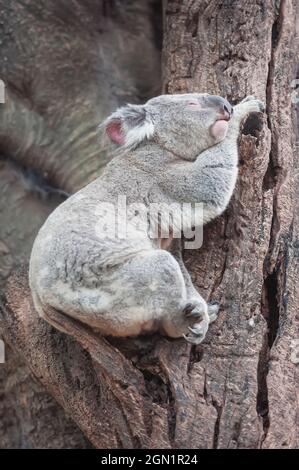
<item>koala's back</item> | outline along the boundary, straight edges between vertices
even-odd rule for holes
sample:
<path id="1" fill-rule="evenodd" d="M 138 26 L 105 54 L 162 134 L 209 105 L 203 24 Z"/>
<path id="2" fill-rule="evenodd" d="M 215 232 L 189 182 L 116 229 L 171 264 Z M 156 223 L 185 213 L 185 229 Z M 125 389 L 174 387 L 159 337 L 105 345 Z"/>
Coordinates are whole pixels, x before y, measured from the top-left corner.
<path id="1" fill-rule="evenodd" d="M 111 165 L 106 174 L 96 180 L 68 199 L 55 210 L 48 218 L 40 230 L 35 240 L 30 258 L 29 277 L 32 292 L 37 296 L 43 304 L 50 302 L 62 305 L 65 296 L 75 295 L 84 289 L 93 289 L 105 285 L 104 274 L 107 281 L 107 271 L 120 264 L 135 254 L 145 249 L 152 249 L 152 243 L 147 239 L 121 239 L 101 233 L 103 217 L 107 214 L 106 204 L 117 206 L 117 195 L 120 190 L 113 182 L 119 180 L 115 165 Z"/>
<path id="2" fill-rule="evenodd" d="M 70 198 L 53 212 L 48 218 L 40 230 L 35 240 L 31 255 L 29 272 L 31 284 L 35 290 L 51 289 L 59 279 L 64 281 L 68 278 L 71 282 L 75 282 L 76 276 L 75 272 L 77 264 L 81 262 L 86 256 L 87 252 L 86 244 L 90 226 L 79 222 L 83 215 L 80 200 L 76 194 Z M 80 250 L 77 249 L 80 245 Z"/>

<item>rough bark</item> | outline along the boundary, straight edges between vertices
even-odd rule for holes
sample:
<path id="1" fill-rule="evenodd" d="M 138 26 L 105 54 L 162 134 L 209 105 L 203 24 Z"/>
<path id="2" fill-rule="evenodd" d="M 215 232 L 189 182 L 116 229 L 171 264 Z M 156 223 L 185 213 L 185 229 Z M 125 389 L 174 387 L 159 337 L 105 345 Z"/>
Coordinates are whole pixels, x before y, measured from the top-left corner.
<path id="1" fill-rule="evenodd" d="M 204 246 L 197 252 L 185 252 L 185 258 L 197 286 L 205 297 L 219 300 L 222 306 L 219 319 L 212 327 L 203 346 L 192 347 L 183 340 L 172 341 L 158 336 L 127 340 L 104 340 L 76 322 L 60 318 L 70 336 L 56 331 L 39 318 L 32 307 L 25 274 L 12 278 L 1 308 L 3 334 L 8 344 L 25 359 L 33 374 L 81 429 L 93 446 L 100 447 L 280 448 L 298 448 L 298 367 L 291 359 L 291 341 L 298 339 L 297 291 L 298 272 L 298 153 L 295 146 L 296 134 L 295 108 L 291 103 L 291 80 L 295 78 L 298 43 L 296 36 L 296 0 L 237 2 L 229 1 L 169 0 L 164 2 L 164 43 L 163 54 L 164 88 L 166 92 L 207 91 L 227 96 L 233 103 L 250 93 L 265 101 L 268 117 L 262 120 L 249 119 L 245 124 L 240 142 L 240 172 L 238 184 L 229 208 L 223 216 L 204 229 Z"/>
<path id="2" fill-rule="evenodd" d="M 200 290 L 220 300 L 223 306 L 223 311 L 211 334 L 211 344 L 206 346 L 200 365 L 207 382 L 206 401 L 199 412 L 206 415 L 211 404 L 215 409 L 214 446 L 219 448 L 234 447 L 298 447 L 298 432 L 296 396 L 298 383 L 296 366 L 290 361 L 291 339 L 297 339 L 298 325 L 296 315 L 296 287 L 298 276 L 298 262 L 296 255 L 298 232 L 297 218 L 298 214 L 296 169 L 298 164 L 298 154 L 294 150 L 294 114 L 292 121 L 291 80 L 295 78 L 298 43 L 296 36 L 296 2 L 287 1 L 275 2 L 182 2 L 170 1 L 166 7 L 166 36 L 164 59 L 166 63 L 164 84 L 168 93 L 186 90 L 212 90 L 234 101 L 248 94 L 254 94 L 266 103 L 268 119 L 259 130 L 252 120 L 247 122 L 241 140 L 240 173 L 239 182 L 228 211 L 204 231 L 204 245 L 198 253 L 185 253 L 189 267 Z"/>
<path id="3" fill-rule="evenodd" d="M 16 448 L 20 449 L 37 448 L 88 448 L 92 445 L 78 428 L 70 416 L 66 415 L 64 411 L 37 380 L 32 377 L 20 356 L 10 350 L 6 344 L 6 363 L 0 367 L 0 436 L 0 448 Z"/>

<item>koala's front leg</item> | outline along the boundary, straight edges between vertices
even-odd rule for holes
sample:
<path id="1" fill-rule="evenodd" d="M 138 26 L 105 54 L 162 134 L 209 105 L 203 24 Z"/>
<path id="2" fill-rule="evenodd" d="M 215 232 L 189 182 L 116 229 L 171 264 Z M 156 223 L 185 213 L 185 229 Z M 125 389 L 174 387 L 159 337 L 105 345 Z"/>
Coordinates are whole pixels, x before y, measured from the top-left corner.
<path id="1" fill-rule="evenodd" d="M 207 303 L 198 292 L 194 286 L 190 275 L 185 266 L 182 255 L 182 240 L 178 238 L 174 238 L 170 247 L 170 251 L 178 263 L 180 267 L 185 282 L 187 297 L 187 302 L 183 313 L 192 324 L 192 320 L 197 320 L 189 328 L 189 333 L 184 336 L 186 340 L 194 344 L 198 344 L 203 341 L 208 329 L 210 323 L 216 320 L 219 310 L 219 302 L 211 302 Z"/>
<path id="2" fill-rule="evenodd" d="M 233 109 L 233 114 L 229 126 L 228 132 L 226 137 L 223 142 L 226 142 L 229 138 L 234 140 L 238 138 L 242 121 L 251 113 L 257 112 L 264 112 L 265 108 L 263 103 L 259 100 L 257 100 L 254 96 L 250 95 L 243 99 L 239 104 L 235 105 Z"/>

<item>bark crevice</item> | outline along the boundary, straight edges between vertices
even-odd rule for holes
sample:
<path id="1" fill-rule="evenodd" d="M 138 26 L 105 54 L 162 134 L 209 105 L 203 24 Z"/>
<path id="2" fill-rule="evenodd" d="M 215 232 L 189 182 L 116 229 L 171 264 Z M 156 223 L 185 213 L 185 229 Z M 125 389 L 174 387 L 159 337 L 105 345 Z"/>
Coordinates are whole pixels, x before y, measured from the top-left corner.
<path id="1" fill-rule="evenodd" d="M 213 444 L 213 449 L 217 449 L 218 448 L 219 434 L 221 418 L 223 408 L 222 406 L 218 404 L 216 400 L 212 399 L 212 405 L 216 411 L 217 415 L 214 425 Z"/>
<path id="2" fill-rule="evenodd" d="M 273 259 L 274 250 L 276 246 L 280 228 L 277 199 L 277 194 L 285 176 L 284 172 L 279 163 L 277 134 L 272 124 L 273 108 L 273 90 L 276 70 L 277 70 L 276 52 L 280 45 L 282 39 L 284 16 L 286 4 L 285 0 L 281 0 L 277 13 L 272 24 L 271 37 L 270 60 L 268 66 L 268 72 L 266 88 L 266 101 L 267 121 L 270 132 L 270 145 L 268 165 L 263 180 L 263 191 L 266 192 L 270 190 L 272 195 L 272 217 L 268 250 L 265 257 L 263 270 L 264 274 L 264 280 L 262 289 L 261 312 L 267 323 L 267 330 L 263 337 L 262 346 L 260 351 L 257 372 L 257 382 L 258 386 L 257 399 L 257 413 L 262 418 L 263 432 L 260 443 L 260 447 L 262 447 L 268 433 L 270 426 L 270 416 L 268 390 L 268 385 L 267 381 L 270 364 L 270 352 L 278 334 L 280 323 L 280 309 L 279 300 L 280 287 L 278 279 L 277 259 Z"/>

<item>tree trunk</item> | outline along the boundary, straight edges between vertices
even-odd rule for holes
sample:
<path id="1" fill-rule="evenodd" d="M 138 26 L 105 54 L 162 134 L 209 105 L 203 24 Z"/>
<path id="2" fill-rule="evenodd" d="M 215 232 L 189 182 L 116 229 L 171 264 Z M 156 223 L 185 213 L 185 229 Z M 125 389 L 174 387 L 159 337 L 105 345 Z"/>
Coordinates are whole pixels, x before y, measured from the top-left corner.
<path id="1" fill-rule="evenodd" d="M 240 170 L 238 184 L 226 214 L 204 228 L 204 244 L 200 250 L 184 252 L 185 259 L 200 292 L 205 298 L 221 301 L 221 313 L 201 346 L 191 346 L 183 340 L 171 340 L 159 336 L 122 340 L 108 340 L 99 337 L 86 327 L 62 317 L 61 321 L 71 335 L 65 335 L 55 330 L 38 317 L 32 306 L 25 272 L 12 276 L 0 308 L 2 334 L 6 342 L 26 363 L 35 378 L 73 420 L 93 446 L 100 448 L 293 448 L 298 447 L 297 399 L 298 379 L 297 356 L 298 316 L 296 310 L 299 294 L 297 289 L 299 244 L 298 177 L 299 154 L 296 150 L 297 126 L 291 84 L 297 73 L 298 39 L 296 35 L 297 2 L 289 0 L 273 1 L 168 0 L 164 2 L 163 80 L 165 93 L 207 91 L 225 96 L 233 103 L 252 93 L 266 103 L 267 119 L 249 118 L 244 126 L 240 142 Z M 83 437 L 78 434 L 74 445 L 84 446 Z"/>
<path id="2" fill-rule="evenodd" d="M 196 253 L 186 253 L 188 264 L 200 291 L 221 301 L 223 312 L 212 330 L 199 363 L 202 372 L 201 379 L 205 384 L 204 401 L 199 408 L 199 415 L 209 416 L 210 432 L 204 429 L 200 444 L 222 448 L 233 447 L 298 447 L 298 430 L 296 400 L 298 381 L 296 365 L 290 359 L 292 339 L 298 339 L 298 321 L 296 317 L 298 270 L 297 254 L 298 224 L 297 176 L 298 154 L 294 152 L 295 118 L 291 100 L 291 80 L 295 78 L 298 43 L 296 36 L 296 2 L 283 0 L 279 2 L 241 2 L 169 1 L 166 9 L 164 55 L 165 68 L 164 87 L 168 93 L 202 90 L 224 95 L 234 102 L 251 93 L 265 102 L 268 119 L 258 125 L 251 119 L 245 124 L 240 145 L 240 170 L 239 181 L 229 208 L 224 215 L 204 230 L 204 246 Z"/>

